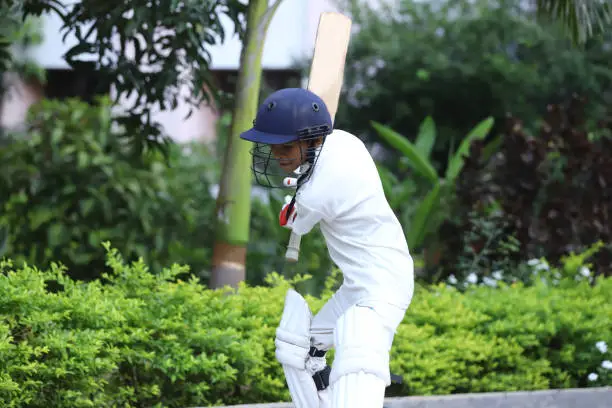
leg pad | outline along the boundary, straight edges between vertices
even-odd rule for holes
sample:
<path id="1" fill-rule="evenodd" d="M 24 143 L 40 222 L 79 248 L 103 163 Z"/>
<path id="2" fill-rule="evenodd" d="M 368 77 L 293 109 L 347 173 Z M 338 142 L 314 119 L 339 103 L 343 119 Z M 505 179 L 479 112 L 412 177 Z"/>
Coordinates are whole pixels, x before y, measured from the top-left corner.
<path id="1" fill-rule="evenodd" d="M 389 370 L 389 352 L 392 340 L 389 331 L 384 325 L 380 316 L 370 307 L 356 305 L 349 308 L 338 320 L 334 337 L 336 348 L 336 353 L 330 378 L 332 401 L 333 408 L 382 408 L 384 402 L 385 388 L 392 382 Z"/>
<path id="2" fill-rule="evenodd" d="M 292 399 L 296 408 L 320 408 L 319 396 L 311 375 L 306 368 L 306 362 L 309 358 L 310 344 L 310 327 L 312 315 L 308 305 L 303 297 L 293 290 L 289 290 L 286 295 L 284 309 L 280 324 L 277 329 L 275 342 L 276 348 L 275 352 L 277 360 L 281 363 Z"/>

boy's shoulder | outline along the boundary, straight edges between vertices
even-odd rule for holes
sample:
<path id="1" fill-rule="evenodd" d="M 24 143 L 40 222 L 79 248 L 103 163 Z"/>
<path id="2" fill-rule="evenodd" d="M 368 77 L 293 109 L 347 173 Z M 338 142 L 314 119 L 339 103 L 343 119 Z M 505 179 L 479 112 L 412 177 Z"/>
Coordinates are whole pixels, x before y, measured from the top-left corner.
<path id="1" fill-rule="evenodd" d="M 373 167 L 373 160 L 366 146 L 361 139 L 349 132 L 339 129 L 335 129 L 332 133 L 326 137 L 322 150 L 315 165 L 314 174 L 309 184 L 313 188 L 303 189 L 315 194 L 320 194 L 322 190 L 333 190 L 337 192 L 348 188 L 363 188 L 363 182 L 371 178 L 368 174 L 372 172 Z"/>
<path id="2" fill-rule="evenodd" d="M 329 141 L 342 143 L 340 142 L 363 146 L 365 147 L 364 143 L 357 136 L 350 132 L 342 129 L 335 128 L 330 135 L 327 136 L 325 143 L 328 143 Z"/>
<path id="3" fill-rule="evenodd" d="M 322 150 L 315 165 L 313 176 L 298 192 L 298 205 L 302 204 L 323 214 L 328 218 L 332 218 L 341 212 L 368 197 L 378 194 L 380 187 L 379 175 L 373 159 L 364 142 L 352 133 L 339 129 L 335 129 L 332 133 L 326 137 Z"/>
<path id="4" fill-rule="evenodd" d="M 355 135 L 347 131 L 340 129 L 334 129 L 331 134 L 326 137 L 323 147 L 323 151 L 328 154 L 336 157 L 341 156 L 354 159 L 360 155 L 367 154 L 369 155 L 369 152 L 362 140 Z"/>

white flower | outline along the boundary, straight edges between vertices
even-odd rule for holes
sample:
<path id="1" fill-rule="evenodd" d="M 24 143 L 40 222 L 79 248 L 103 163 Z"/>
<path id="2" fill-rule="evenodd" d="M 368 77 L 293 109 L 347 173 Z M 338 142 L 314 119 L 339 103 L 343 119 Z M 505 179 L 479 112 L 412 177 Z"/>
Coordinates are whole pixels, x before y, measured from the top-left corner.
<path id="1" fill-rule="evenodd" d="M 495 279 L 488 277 L 483 277 L 483 282 L 486 286 L 495 287 L 497 286 L 497 282 Z"/>
<path id="2" fill-rule="evenodd" d="M 595 373 L 590 373 L 588 376 L 588 380 L 591 381 L 596 381 L 598 379 L 598 375 Z"/>
<path id="3" fill-rule="evenodd" d="M 494 279 L 501 280 L 503 279 L 503 271 L 499 270 L 497 270 L 493 272 L 492 275 Z"/>
<path id="4" fill-rule="evenodd" d="M 606 353 L 608 349 L 607 345 L 605 341 L 598 341 L 595 345 L 598 350 L 602 353 Z"/>
<path id="5" fill-rule="evenodd" d="M 467 280 L 468 282 L 473 284 L 477 283 L 478 279 L 477 275 L 473 272 L 468 275 Z"/>
<path id="6" fill-rule="evenodd" d="M 538 271 L 545 270 L 549 270 L 549 266 L 547 262 L 545 260 L 535 259 L 535 258 L 528 261 L 527 264 L 532 267 L 532 271 L 535 275 Z"/>
<path id="7" fill-rule="evenodd" d="M 588 268 L 584 266 L 580 268 L 580 274 L 585 277 L 589 277 L 591 272 L 590 272 L 589 268 Z"/>
<path id="8" fill-rule="evenodd" d="M 604 360 L 601 365 L 602 367 L 603 368 L 607 370 L 612 370 L 612 361 L 608 360 Z"/>
<path id="9" fill-rule="evenodd" d="M 448 282 L 452 285 L 453 285 L 457 284 L 458 280 L 457 279 L 454 275 L 455 274 L 451 274 L 448 278 Z"/>
<path id="10" fill-rule="evenodd" d="M 366 76 L 370 78 L 374 77 L 378 71 L 376 66 L 368 66 L 366 70 Z"/>

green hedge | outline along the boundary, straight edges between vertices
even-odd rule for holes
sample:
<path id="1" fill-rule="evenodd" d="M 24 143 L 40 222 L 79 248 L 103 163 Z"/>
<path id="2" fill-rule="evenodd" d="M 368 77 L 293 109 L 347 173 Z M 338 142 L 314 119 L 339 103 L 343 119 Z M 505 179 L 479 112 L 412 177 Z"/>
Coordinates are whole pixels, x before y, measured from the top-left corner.
<path id="1" fill-rule="evenodd" d="M 274 359 L 273 336 L 281 314 L 285 292 L 291 283 L 271 274 L 266 287 L 241 287 L 236 295 L 204 288 L 194 280 L 186 282 L 175 278 L 186 271 L 176 264 L 161 274 L 151 274 L 144 263 L 125 264 L 118 252 L 107 245 L 109 273 L 99 280 L 87 283 L 71 280 L 57 264 L 44 271 L 3 261 L 0 266 L 0 405 L 4 407 L 69 407 L 160 406 L 183 407 L 285 400 L 289 398 L 279 364 Z M 590 383 L 587 377 L 611 357 L 594 346 L 598 342 L 612 343 L 612 279 L 607 278 L 590 285 L 588 281 L 570 282 L 554 287 L 541 283 L 531 286 L 474 287 L 463 294 L 451 287 L 418 288 L 411 308 L 398 333 L 392 357 L 392 371 L 405 376 L 402 394 L 416 395 L 505 390 L 526 390 L 612 384 L 612 376 L 600 375 L 598 380 Z M 314 310 L 318 310 L 330 293 L 329 287 L 321 298 L 306 297 Z"/>
<path id="2" fill-rule="evenodd" d="M 144 258 L 153 271 L 161 270 L 163 266 L 178 261 L 190 264 L 196 274 L 207 280 L 214 225 L 210 222 L 216 202 L 209 192 L 212 151 L 202 144 L 183 146 L 172 144 L 168 146 L 168 158 L 153 150 L 135 155 L 129 130 L 118 126 L 112 114 L 112 101 L 106 96 L 92 105 L 78 99 L 58 100 L 43 99 L 28 110 L 27 131 L 12 134 L 13 141 L 0 149 L 0 255 L 46 268 L 52 260 L 70 266 L 70 276 L 85 280 L 97 278 L 105 262 L 100 242 L 111 241 L 129 259 Z"/>

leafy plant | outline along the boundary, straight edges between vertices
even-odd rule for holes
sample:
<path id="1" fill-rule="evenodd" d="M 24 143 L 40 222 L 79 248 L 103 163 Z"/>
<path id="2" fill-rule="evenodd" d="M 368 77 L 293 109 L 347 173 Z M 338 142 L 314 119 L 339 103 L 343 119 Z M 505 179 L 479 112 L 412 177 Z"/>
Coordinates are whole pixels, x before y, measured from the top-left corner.
<path id="1" fill-rule="evenodd" d="M 0 228 L 5 233 L 0 255 L 9 256 L 15 261 L 47 266 L 52 259 L 68 265 L 76 278 L 92 279 L 103 270 L 104 256 L 100 243 L 110 239 L 130 258 L 143 257 L 156 272 L 164 264 L 178 262 L 190 264 L 194 272 L 206 277 L 210 257 L 211 227 L 208 221 L 213 211 L 214 201 L 210 196 L 205 164 L 201 162 L 202 155 L 195 156 L 174 147 L 169 165 L 160 154 L 153 153 L 142 157 L 134 157 L 128 146 L 130 135 L 122 129 L 114 129 L 109 99 L 103 98 L 94 106 L 75 100 L 61 102 L 44 100 L 32 108 L 28 119 L 29 130 L 9 145 L 0 149 L 0 161 L 3 167 L 0 177 Z"/>
<path id="2" fill-rule="evenodd" d="M 581 0 L 536 0 L 538 15 L 548 19 L 559 20 L 563 25 L 573 40 L 579 43 L 583 43 L 592 36 L 604 32 L 612 23 L 612 7 L 609 3 L 603 2 L 585 2 Z"/>
<path id="3" fill-rule="evenodd" d="M 37 0 L 25 2 L 24 14 L 37 16 L 48 11 L 59 17 L 63 24 L 61 29 L 64 35 L 73 35 L 77 42 L 63 55 L 67 63 L 74 69 L 95 69 L 105 87 L 114 90 L 114 101 L 123 100 L 122 107 L 126 114 L 118 120 L 129 129 L 130 136 L 129 141 L 136 154 L 149 148 L 166 150 L 169 142 L 160 125 L 152 119 L 151 112 L 157 110 L 174 109 L 180 101 L 185 101 L 195 108 L 200 102 L 210 102 L 214 100 L 216 91 L 209 69 L 211 60 L 210 47 L 223 43 L 227 35 L 223 17 L 227 17 L 235 33 L 242 37 L 244 29 L 242 20 L 247 6 L 237 0 L 182 2 L 167 0 L 148 2 L 111 3 L 100 0 L 89 0 L 68 5 L 60 0 Z M 95 63 L 86 62 L 93 54 Z"/>
<path id="4" fill-rule="evenodd" d="M 1 2 L 0 8 L 0 117 L 8 97 L 14 92 L 15 79 L 28 81 L 33 79 L 43 83 L 46 77 L 44 69 L 31 58 L 27 52 L 30 47 L 41 43 L 40 23 L 39 19 L 31 16 L 22 19 L 21 2 Z M 5 134 L 5 130 L 0 126 L 0 145 L 10 142 L 10 138 Z"/>
<path id="5" fill-rule="evenodd" d="M 0 10 L 2 14 L 0 18 L 0 50 L 0 72 L 4 73 L 11 72 L 18 74 L 28 81 L 31 77 L 42 82 L 45 80 L 45 73 L 44 69 L 27 56 L 28 47 L 39 45 L 42 41 L 42 37 L 40 23 L 40 19 L 32 16 L 23 17 L 21 8 L 19 2 L 9 2 L 0 4 Z"/>
<path id="6" fill-rule="evenodd" d="M 449 159 L 444 176 L 440 177 L 430 158 L 432 147 L 435 143 L 436 135 L 435 127 L 432 119 L 428 117 L 424 121 L 414 144 L 405 137 L 394 131 L 390 128 L 372 120 L 372 125 L 380 137 L 406 157 L 408 165 L 418 174 L 427 180 L 432 186 L 421 203 L 417 205 L 415 212 L 406 228 L 408 244 L 411 248 L 416 249 L 422 245 L 428 233 L 436 230 L 438 225 L 441 221 L 442 204 L 447 203 L 453 194 L 454 184 L 464 165 L 464 158 L 469 152 L 470 142 L 477 140 L 483 140 L 488 134 L 495 121 L 490 117 L 482 121 L 469 132 L 455 152 L 449 152 Z"/>
<path id="7" fill-rule="evenodd" d="M 254 287 L 242 284 L 234 291 L 206 289 L 197 279 L 182 280 L 187 268 L 176 264 L 154 275 L 142 260 L 130 263 L 105 242 L 107 271 L 97 280 L 85 283 L 72 280 L 64 269 L 54 264 L 44 269 L 0 260 L 0 380 L 0 405 L 10 408 L 147 406 L 190 407 L 289 401 L 289 395 L 281 368 L 274 356 L 274 331 L 280 322 L 286 289 L 304 283 L 304 276 L 289 280 L 272 273 L 266 279 L 267 286 Z M 391 369 L 406 379 L 397 391 L 397 395 L 425 395 L 476 392 L 531 390 L 592 386 L 589 375 L 601 368 L 606 356 L 600 343 L 612 344 L 612 305 L 609 301 L 612 279 L 599 277 L 594 286 L 585 281 L 555 287 L 539 282 L 530 287 L 502 284 L 497 288 L 474 286 L 463 293 L 446 285 L 418 286 L 410 307 L 397 332 L 391 354 Z M 320 296 L 304 296 L 316 314 L 332 294 L 328 289 Z M 601 376 L 599 385 L 610 386 L 610 376 Z"/>
<path id="8" fill-rule="evenodd" d="M 460 239 L 463 245 L 462 251 L 453 265 L 443 265 L 448 267 L 438 268 L 430 278 L 431 281 L 439 281 L 448 278 L 455 280 L 493 283 L 492 279 L 497 280 L 502 280 L 508 283 L 519 281 L 526 283 L 531 282 L 532 276 L 530 268 L 525 268 L 520 257 L 520 243 L 511 233 L 503 214 L 497 211 L 489 211 L 484 214 L 473 212 L 467 215 L 469 229 L 464 230 Z M 447 231 L 442 227 L 440 235 L 447 237 Z M 512 270 L 512 274 L 507 273 Z"/>
<path id="9" fill-rule="evenodd" d="M 494 204 L 507 225 L 504 232 L 515 237 L 520 244 L 519 258 L 524 259 L 544 257 L 554 263 L 570 253 L 583 251 L 599 240 L 605 244 L 592 259 L 597 273 L 609 273 L 612 266 L 612 235 L 609 204 L 612 200 L 610 188 L 612 184 L 612 139 L 606 136 L 595 137 L 594 128 L 586 125 L 585 100 L 577 95 L 565 104 L 549 104 L 538 134 L 533 136 L 523 128 L 521 119 L 512 116 L 508 118 L 499 151 L 496 155 L 487 158 L 482 155 L 483 144 L 476 141 L 472 146 L 472 151 L 465 164 L 462 175 L 457 184 L 457 209 L 455 219 L 449 221 L 445 231 L 444 265 L 449 271 L 454 269 L 465 245 L 465 231 L 470 229 L 470 222 L 465 216 L 473 211 L 480 215 L 486 214 L 488 208 Z M 474 244 L 481 249 L 486 237 L 482 236 Z M 608 128 L 610 124 L 603 120 L 599 126 Z"/>

